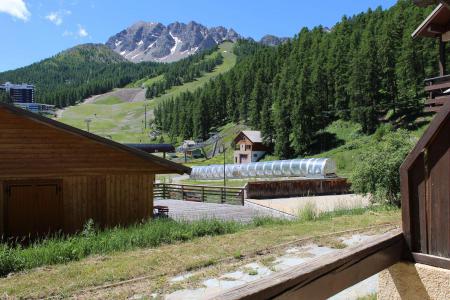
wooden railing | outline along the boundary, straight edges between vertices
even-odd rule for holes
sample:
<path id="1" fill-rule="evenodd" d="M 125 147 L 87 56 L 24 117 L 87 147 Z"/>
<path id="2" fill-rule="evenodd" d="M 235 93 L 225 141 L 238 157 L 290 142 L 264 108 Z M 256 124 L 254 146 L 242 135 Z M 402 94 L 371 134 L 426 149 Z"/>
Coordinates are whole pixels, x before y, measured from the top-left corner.
<path id="1" fill-rule="evenodd" d="M 400 230 L 387 233 L 366 243 L 348 248 L 339 252 L 320 256 L 302 265 L 285 270 L 266 277 L 210 297 L 210 299 L 232 300 L 243 299 L 324 299 L 332 296 L 349 287 L 393 265 L 401 260 L 405 250 L 405 241 L 402 233 Z"/>
<path id="2" fill-rule="evenodd" d="M 442 106 L 447 102 L 450 102 L 450 93 L 443 93 L 450 88 L 450 74 L 445 76 L 437 77 L 424 80 L 426 85 L 425 90 L 428 94 L 428 98 L 425 103 L 425 111 L 438 112 Z"/>
<path id="3" fill-rule="evenodd" d="M 240 205 L 244 205 L 244 200 L 245 194 L 243 188 L 216 186 L 192 185 L 171 184 L 161 183 L 156 183 L 154 186 L 154 194 L 155 198 L 180 200 L 200 202 L 216 203 Z"/>

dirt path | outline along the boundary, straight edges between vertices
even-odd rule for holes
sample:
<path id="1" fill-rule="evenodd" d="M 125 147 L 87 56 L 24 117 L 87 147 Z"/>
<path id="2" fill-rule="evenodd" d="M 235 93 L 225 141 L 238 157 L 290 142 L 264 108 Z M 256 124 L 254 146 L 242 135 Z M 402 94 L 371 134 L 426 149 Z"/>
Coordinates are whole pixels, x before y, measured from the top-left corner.
<path id="1" fill-rule="evenodd" d="M 84 100 L 84 103 L 94 103 L 100 100 L 110 97 L 116 97 L 120 99 L 124 102 L 138 102 L 143 101 L 145 100 L 145 96 L 146 90 L 141 88 L 121 88 L 102 94 L 93 96 Z"/>

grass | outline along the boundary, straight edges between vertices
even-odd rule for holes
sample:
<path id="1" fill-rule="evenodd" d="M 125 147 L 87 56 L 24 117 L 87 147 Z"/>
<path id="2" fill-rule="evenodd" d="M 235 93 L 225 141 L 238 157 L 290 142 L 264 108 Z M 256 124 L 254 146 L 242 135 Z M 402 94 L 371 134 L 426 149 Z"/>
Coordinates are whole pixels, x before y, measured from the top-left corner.
<path id="1" fill-rule="evenodd" d="M 36 242 L 29 247 L 23 248 L 19 245 L 15 246 L 9 246 L 5 244 L 0 245 L 0 276 L 4 276 L 10 273 L 46 265 L 58 264 L 81 259 L 90 255 L 97 254 L 103 255 L 119 251 L 124 251 L 137 248 L 156 247 L 162 244 L 169 244 L 178 241 L 185 241 L 206 235 L 210 236 L 233 233 L 248 227 L 264 225 L 265 221 L 245 225 L 235 222 L 228 222 L 216 220 L 201 220 L 193 222 L 179 222 L 172 220 L 164 220 L 158 219 L 124 228 L 116 228 L 103 231 L 94 230 L 92 223 L 88 223 L 84 231 L 79 234 L 68 237 L 55 237 Z"/>
<path id="2" fill-rule="evenodd" d="M 238 227 L 236 232 L 222 235 L 209 235 L 201 236 L 202 230 L 197 230 L 199 236 L 192 239 L 173 241 L 171 245 L 163 243 L 158 246 L 141 248 L 137 246 L 131 250 L 108 252 L 104 254 L 91 255 L 84 259 L 31 270 L 0 279 L 0 289 L 5 295 L 15 298 L 43 298 L 53 295 L 67 297 L 82 289 L 144 276 L 149 277 L 140 283 L 146 291 L 163 291 L 170 286 L 169 278 L 181 273 L 213 265 L 223 269 L 225 266 L 220 262 L 228 259 L 241 261 L 242 256 L 246 257 L 259 251 L 307 237 L 313 237 L 351 229 L 355 230 L 369 226 L 391 222 L 400 224 L 400 213 L 398 209 L 386 209 L 379 206 L 372 209 L 359 210 L 343 213 L 325 214 L 317 217 L 314 221 L 288 221 L 264 218 L 255 220 L 249 227 Z M 134 290 L 120 289 L 120 298 L 132 296 Z M 124 236 L 129 243 L 139 238 L 134 234 Z M 102 239 L 102 243 L 114 243 L 120 241 L 110 236 L 111 242 L 107 239 Z M 174 235 L 184 236 L 181 232 L 175 231 Z M 113 289 L 109 289 L 104 293 L 113 293 Z M 102 298 L 110 298 L 108 294 L 104 294 Z"/>
<path id="3" fill-rule="evenodd" d="M 131 83 L 126 86 L 126 88 L 134 88 L 147 87 L 154 83 L 156 83 L 164 79 L 164 75 L 157 75 L 159 76 L 151 77 L 146 77 L 135 82 Z"/>
<path id="4" fill-rule="evenodd" d="M 187 83 L 180 86 L 175 86 L 168 90 L 165 94 L 150 100 L 142 102 L 110 103 L 104 104 L 84 103 L 74 106 L 66 108 L 63 112 L 62 117 L 57 120 L 81 129 L 86 129 L 85 119 L 89 118 L 93 119 L 90 125 L 91 132 L 106 137 L 111 138 L 116 141 L 126 143 L 150 142 L 149 135 L 149 129 L 144 129 L 144 105 L 147 105 L 147 116 L 149 121 L 153 117 L 152 110 L 160 103 L 166 100 L 177 96 L 186 91 L 193 91 L 201 87 L 210 80 L 230 70 L 236 64 L 236 55 L 232 53 L 233 44 L 229 42 L 219 45 L 219 50 L 222 54 L 224 58 L 223 63 L 215 68 L 212 72 L 203 74 L 203 76 L 192 82 Z M 156 77 L 150 80 L 158 80 Z M 146 83 L 150 82 L 147 79 Z"/>
<path id="5" fill-rule="evenodd" d="M 109 96 L 101 99 L 94 102 L 94 104 L 99 105 L 111 105 L 123 103 L 124 101 L 118 97 L 113 96 Z"/>

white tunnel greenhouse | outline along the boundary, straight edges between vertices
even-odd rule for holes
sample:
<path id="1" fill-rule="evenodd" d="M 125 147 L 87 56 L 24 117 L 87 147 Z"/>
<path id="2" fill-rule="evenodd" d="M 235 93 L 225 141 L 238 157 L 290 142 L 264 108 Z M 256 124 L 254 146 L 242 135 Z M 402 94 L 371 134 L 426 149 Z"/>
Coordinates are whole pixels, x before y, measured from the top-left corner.
<path id="1" fill-rule="evenodd" d="M 322 178 L 335 176 L 336 170 L 336 164 L 332 159 L 324 158 L 314 158 L 310 159 L 300 159 L 260 162 L 245 164 L 229 164 L 225 165 L 225 174 L 227 179 L 254 178 L 294 177 Z M 224 165 L 211 165 L 209 166 L 200 166 L 192 167 L 190 178 L 198 180 L 219 180 L 224 178 Z"/>

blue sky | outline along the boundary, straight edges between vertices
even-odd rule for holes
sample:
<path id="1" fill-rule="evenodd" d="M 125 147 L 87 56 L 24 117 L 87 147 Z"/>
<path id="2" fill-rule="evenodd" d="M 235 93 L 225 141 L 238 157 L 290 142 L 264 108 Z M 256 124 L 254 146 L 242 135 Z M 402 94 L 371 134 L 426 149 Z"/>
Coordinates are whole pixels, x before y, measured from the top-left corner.
<path id="1" fill-rule="evenodd" d="M 0 0 L 0 30 L 2 38 L 0 49 L 0 72 L 30 64 L 53 55 L 63 50 L 78 44 L 90 42 L 103 43 L 111 36 L 139 20 L 160 22 L 166 24 L 176 21 L 187 22 L 194 20 L 209 27 L 220 25 L 233 28 L 241 35 L 258 39 L 267 34 L 282 36 L 294 36 L 303 26 L 312 27 L 320 24 L 330 27 L 340 20 L 343 15 L 352 15 L 379 6 L 387 8 L 395 4 L 396 0 L 324 0 L 320 1 L 300 0 L 227 0 L 223 1 L 203 0 L 126 0 Z"/>

